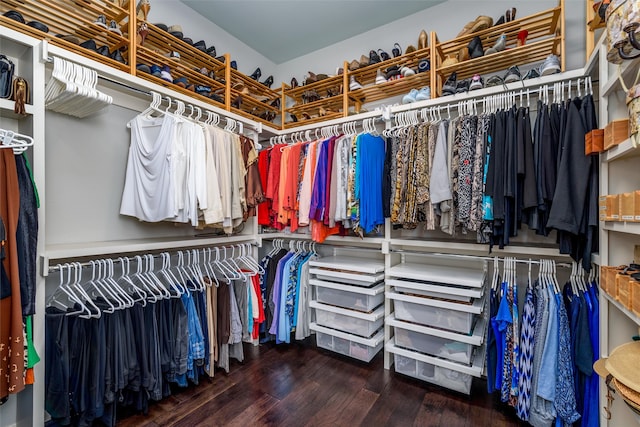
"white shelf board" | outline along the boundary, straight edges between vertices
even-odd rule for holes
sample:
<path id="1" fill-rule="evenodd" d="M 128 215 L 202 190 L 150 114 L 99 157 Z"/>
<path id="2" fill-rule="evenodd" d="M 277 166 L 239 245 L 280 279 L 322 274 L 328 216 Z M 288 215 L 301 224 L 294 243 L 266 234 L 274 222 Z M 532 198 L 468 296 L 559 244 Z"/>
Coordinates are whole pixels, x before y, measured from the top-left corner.
<path id="1" fill-rule="evenodd" d="M 640 317 L 625 307 L 613 297 L 607 293 L 601 290 L 600 295 L 602 296 L 607 300 L 619 310 L 624 313 L 627 317 L 633 321 L 640 327 Z"/>
<path id="2" fill-rule="evenodd" d="M 629 158 L 640 156 L 640 150 L 638 147 L 634 147 L 630 138 L 604 152 L 602 156 L 602 162 L 609 162 L 620 159 Z"/>
<path id="3" fill-rule="evenodd" d="M 451 361 L 409 350 L 398 347 L 390 341 L 385 344 L 385 350 L 390 353 L 396 354 L 416 360 L 466 374 L 476 377 L 482 377 L 485 356 L 484 351 L 476 351 L 471 366 L 464 365 Z"/>
<path id="4" fill-rule="evenodd" d="M 47 268 L 42 270 L 44 274 L 48 269 L 48 264 L 53 260 L 58 260 L 81 257 L 99 256 L 126 253 L 150 251 L 166 249 L 168 250 L 200 246 L 232 244 L 242 242 L 250 242 L 254 241 L 253 235 L 236 235 L 234 236 L 227 236 L 200 238 L 201 237 L 183 237 L 128 240 L 74 243 L 53 245 L 47 246 L 42 257 Z"/>
<path id="5" fill-rule="evenodd" d="M 445 251 L 451 253 L 457 253 L 461 251 L 480 253 L 484 255 L 489 254 L 489 248 L 487 244 L 467 243 L 456 241 L 449 241 L 427 240 L 393 238 L 389 240 L 391 247 L 411 247 L 425 249 L 434 249 L 440 252 Z M 548 247 L 509 245 L 502 249 L 496 247 L 491 251 L 491 255 L 525 255 L 528 257 L 567 257 L 567 255 L 560 254 L 557 247 Z"/>
<path id="6" fill-rule="evenodd" d="M 615 68 L 618 65 L 614 65 L 614 69 L 609 78 L 606 82 L 601 82 L 600 89 L 601 97 L 605 97 L 622 88 L 618 76 L 618 72 Z M 624 61 L 620 66 L 620 74 L 629 88 L 630 86 L 629 79 L 634 77 L 640 65 L 640 57 L 633 60 Z"/>
<path id="7" fill-rule="evenodd" d="M 612 231 L 631 234 L 640 235 L 640 222 L 635 222 L 609 221 L 605 222 L 603 228 L 608 231 Z"/>
<path id="8" fill-rule="evenodd" d="M 478 288 L 483 286 L 486 273 L 482 270 L 431 264 L 403 263 L 394 266 L 387 270 L 387 276 L 427 281 L 429 282 Z"/>
<path id="9" fill-rule="evenodd" d="M 604 45 L 606 42 L 606 31 L 603 31 L 597 42 L 595 43 L 594 48 L 592 52 L 586 62 L 584 68 L 585 75 L 590 75 L 592 70 L 598 71 L 600 46 Z"/>
<path id="10" fill-rule="evenodd" d="M 25 104 L 26 115 L 19 115 L 14 112 L 14 108 L 15 102 L 8 99 L 0 98 L 0 116 L 2 117 L 14 119 L 23 119 L 29 116 L 33 115 L 34 109 L 33 104 Z"/>
<path id="11" fill-rule="evenodd" d="M 310 265 L 313 266 L 331 269 L 343 270 L 373 274 L 379 273 L 384 271 L 384 260 L 379 260 L 367 258 L 344 256 L 329 256 L 310 261 Z"/>
<path id="12" fill-rule="evenodd" d="M 596 265 L 599 266 L 601 265 L 601 258 L 599 253 L 593 253 L 591 257 L 592 261 L 591 262 Z"/>
<path id="13" fill-rule="evenodd" d="M 459 342 L 470 344 L 476 346 L 483 345 L 487 322 L 483 316 L 479 318 L 475 325 L 472 333 L 468 335 L 449 331 L 408 322 L 396 319 L 393 313 L 391 315 L 385 318 L 385 324 L 391 326 L 413 331 L 428 335 L 435 336 Z"/>

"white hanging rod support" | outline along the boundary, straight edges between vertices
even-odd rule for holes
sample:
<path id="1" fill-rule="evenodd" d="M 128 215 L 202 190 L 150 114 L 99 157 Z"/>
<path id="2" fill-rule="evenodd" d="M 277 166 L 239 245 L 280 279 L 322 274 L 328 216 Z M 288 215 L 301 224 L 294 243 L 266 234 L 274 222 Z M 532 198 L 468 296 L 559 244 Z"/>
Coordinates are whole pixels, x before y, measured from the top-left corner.
<path id="1" fill-rule="evenodd" d="M 505 259 L 511 259 L 518 263 L 527 264 L 532 264 L 536 265 L 540 264 L 540 259 L 547 259 L 555 261 L 556 266 L 567 268 L 573 268 L 572 264 L 564 262 L 560 262 L 547 257 L 533 256 L 529 259 L 524 259 L 513 256 L 514 257 L 496 256 L 493 257 L 489 256 L 461 254 L 452 254 L 436 252 L 425 252 L 405 250 L 391 249 L 390 253 L 397 253 L 403 255 L 412 255 L 433 256 L 451 258 L 458 258 L 478 260 L 504 262 Z"/>
<path id="2" fill-rule="evenodd" d="M 53 56 L 58 56 L 66 61 L 73 62 L 87 68 L 86 61 L 76 60 L 70 57 L 72 53 L 68 55 L 61 55 L 51 54 L 48 40 L 42 40 L 41 58 L 42 62 L 49 63 L 53 63 Z M 153 96 L 153 91 L 143 89 L 113 78 L 102 75 L 98 70 L 94 70 L 98 73 L 98 79 L 111 83 L 128 90 L 151 97 Z M 236 121 L 240 130 L 241 134 L 244 126 L 259 134 L 263 132 L 263 126 L 261 122 L 255 122 L 238 116 L 236 117 L 229 117 L 229 119 Z M 226 119 L 228 116 L 222 113 L 216 112 L 214 113 Z M 163 98 L 169 98 L 169 95 L 165 94 L 161 94 Z M 182 100 L 186 105 L 191 106 L 192 104 L 186 101 Z"/>
<path id="3" fill-rule="evenodd" d="M 209 248 L 213 249 L 216 248 L 220 250 L 237 248 L 248 245 L 253 246 L 257 246 L 256 242 L 245 242 L 228 245 L 210 245 L 199 247 L 194 247 L 179 249 L 160 251 L 152 253 L 146 252 L 139 253 L 137 256 L 144 256 L 156 258 L 162 258 L 163 254 L 169 253 L 170 255 L 174 256 L 191 251 L 201 251 Z M 73 264 L 83 267 L 89 267 L 93 265 L 92 261 L 109 259 L 114 263 L 120 263 L 124 261 L 134 261 L 138 258 L 134 255 L 132 256 L 113 258 L 108 257 L 104 258 L 96 258 L 90 261 L 79 262 Z M 48 272 L 51 273 L 61 270 L 64 266 L 70 264 L 67 262 L 61 262 L 48 267 Z"/>

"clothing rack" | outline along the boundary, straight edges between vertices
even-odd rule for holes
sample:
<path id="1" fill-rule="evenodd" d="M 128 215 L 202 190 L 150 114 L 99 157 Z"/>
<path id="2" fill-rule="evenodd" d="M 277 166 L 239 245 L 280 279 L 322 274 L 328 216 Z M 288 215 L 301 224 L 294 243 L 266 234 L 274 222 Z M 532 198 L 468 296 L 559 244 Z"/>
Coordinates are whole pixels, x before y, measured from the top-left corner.
<path id="1" fill-rule="evenodd" d="M 321 126 L 307 129 L 304 131 L 287 131 L 282 134 L 269 138 L 272 145 L 278 143 L 287 143 L 287 136 L 289 136 L 291 143 L 297 142 L 303 140 L 311 141 L 315 136 L 315 139 L 326 138 L 343 134 L 356 134 L 358 127 L 362 128 L 363 132 L 368 133 L 378 132 L 375 126 L 375 122 L 384 122 L 383 111 L 380 116 L 369 117 L 358 120 L 353 120 L 337 124 Z"/>
<path id="2" fill-rule="evenodd" d="M 214 251 L 217 256 L 222 255 L 222 259 L 233 258 L 236 250 L 240 251 L 244 254 L 248 253 L 248 248 L 257 244 L 249 242 L 227 246 L 221 246 L 193 248 L 178 250 L 172 254 L 166 251 L 158 253 L 146 253 L 128 257 L 124 257 L 100 259 L 81 262 L 65 263 L 61 263 L 54 265 L 48 267 L 48 273 L 61 271 L 69 266 L 73 266 L 81 268 L 88 267 L 94 267 L 96 263 L 105 261 L 109 263 L 117 264 L 143 261 L 148 258 L 157 259 L 162 259 L 168 255 L 181 257 L 186 254 L 190 254 L 187 259 L 191 256 L 194 262 L 198 263 L 200 255 L 205 256 L 209 260 Z M 196 253 L 195 257 L 191 254 Z M 228 250 L 232 251 L 229 254 Z"/>
<path id="3" fill-rule="evenodd" d="M 525 264 L 538 265 L 542 264 L 541 261 L 532 259 L 526 260 L 520 259 L 513 257 L 486 256 L 461 254 L 451 254 L 436 252 L 425 252 L 406 250 L 391 249 L 389 253 L 396 253 L 402 255 L 404 254 L 413 255 L 447 257 L 488 261 L 499 261 L 512 260 L 517 263 Z M 554 264 L 558 267 L 569 268 L 573 268 L 572 263 L 561 262 L 557 262 Z"/>

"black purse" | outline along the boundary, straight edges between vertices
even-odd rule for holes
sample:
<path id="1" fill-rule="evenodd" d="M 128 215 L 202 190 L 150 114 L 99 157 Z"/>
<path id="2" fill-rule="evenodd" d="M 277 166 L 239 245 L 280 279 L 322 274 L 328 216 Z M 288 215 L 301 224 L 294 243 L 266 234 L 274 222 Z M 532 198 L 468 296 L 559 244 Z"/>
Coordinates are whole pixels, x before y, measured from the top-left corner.
<path id="1" fill-rule="evenodd" d="M 12 93 L 12 89 L 14 72 L 14 65 L 12 61 L 8 59 L 5 55 L 0 55 L 0 98 L 10 98 Z"/>

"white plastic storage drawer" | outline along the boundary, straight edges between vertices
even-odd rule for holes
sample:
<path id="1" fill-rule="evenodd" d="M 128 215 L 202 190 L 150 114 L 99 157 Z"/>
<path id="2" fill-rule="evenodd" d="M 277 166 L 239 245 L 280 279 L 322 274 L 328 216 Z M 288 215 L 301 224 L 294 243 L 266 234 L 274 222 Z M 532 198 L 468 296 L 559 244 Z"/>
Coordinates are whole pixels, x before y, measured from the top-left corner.
<path id="1" fill-rule="evenodd" d="M 372 288 L 367 288 L 342 284 L 338 283 L 311 279 L 310 284 L 316 286 L 316 298 L 318 302 L 364 312 L 370 312 L 382 304 L 384 300 L 384 283 L 381 283 Z"/>
<path id="2" fill-rule="evenodd" d="M 310 323 L 310 329 L 316 331 L 316 338 L 317 346 L 347 356 L 367 362 L 368 362 L 382 349 L 384 341 L 384 333 L 381 329 L 372 338 L 364 338 L 320 326 L 315 323 Z"/>
<path id="3" fill-rule="evenodd" d="M 377 273 L 371 274 L 347 271 L 339 270 L 341 271 L 311 267 L 309 271 L 310 274 L 321 280 L 337 282 L 359 286 L 368 287 L 374 286 L 383 280 L 384 280 L 384 273 Z"/>
<path id="4" fill-rule="evenodd" d="M 363 337 L 370 337 L 382 327 L 384 318 L 384 306 L 381 306 L 372 313 L 364 313 L 323 304 L 316 301 L 311 301 L 310 307 L 315 309 L 316 321 L 318 325 L 323 326 Z"/>
<path id="5" fill-rule="evenodd" d="M 466 394 L 470 394 L 472 379 L 471 375 L 463 373 L 417 360 L 394 353 L 394 364 L 396 372 L 416 378 L 456 391 Z"/>
<path id="6" fill-rule="evenodd" d="M 483 306 L 483 299 L 476 299 L 472 305 L 444 301 L 423 297 L 418 297 L 390 292 L 387 297 L 394 300 L 394 307 L 395 315 L 397 319 L 433 327 L 467 334 L 471 333 L 474 320 L 474 315 L 481 313 Z"/>
<path id="7" fill-rule="evenodd" d="M 407 329 L 405 329 L 395 326 L 394 333 L 395 343 L 397 346 L 417 351 L 423 353 L 467 364 L 471 364 L 471 359 L 474 345 L 464 343 L 441 337 L 429 335 Z"/>

